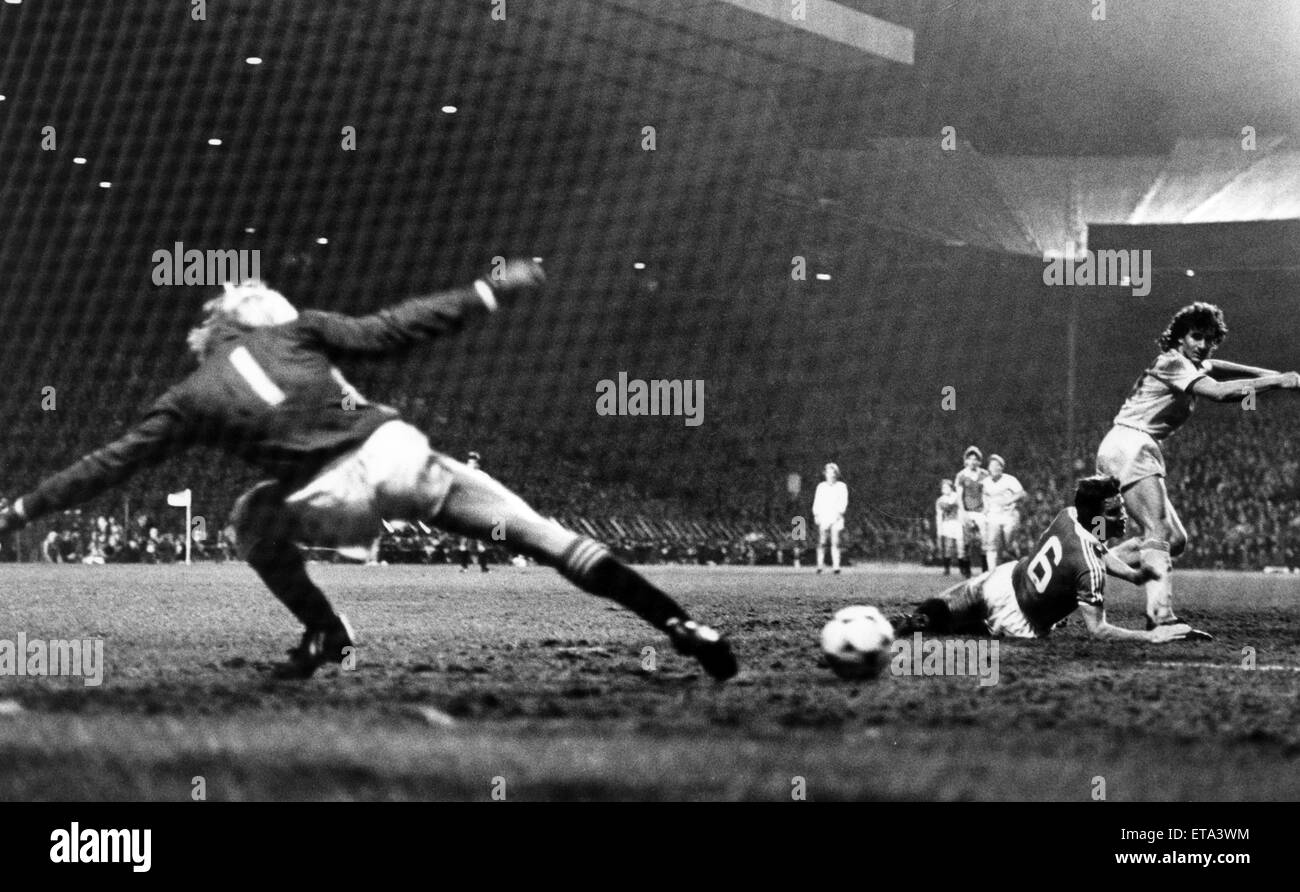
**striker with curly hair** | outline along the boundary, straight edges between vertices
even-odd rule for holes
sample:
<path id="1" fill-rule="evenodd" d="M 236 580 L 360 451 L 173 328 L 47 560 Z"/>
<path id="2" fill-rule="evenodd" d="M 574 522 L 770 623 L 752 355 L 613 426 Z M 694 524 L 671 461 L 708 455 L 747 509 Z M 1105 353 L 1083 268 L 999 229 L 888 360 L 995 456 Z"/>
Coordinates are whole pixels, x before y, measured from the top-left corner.
<path id="1" fill-rule="evenodd" d="M 1183 337 L 1190 332 L 1199 332 L 1205 334 L 1208 341 L 1217 348 L 1227 336 L 1228 330 L 1222 310 L 1216 305 L 1205 302 L 1195 302 L 1182 308 L 1175 314 L 1166 328 L 1157 339 L 1157 343 L 1161 350 L 1165 351 L 1176 348 Z"/>
<path id="2" fill-rule="evenodd" d="M 1293 371 L 1287 373 L 1212 358 L 1228 331 L 1222 310 L 1212 303 L 1196 302 L 1179 309 L 1157 341 L 1162 352 L 1135 381 L 1110 430 L 1097 449 L 1097 472 L 1118 478 L 1126 512 L 1143 534 L 1138 546 L 1141 563 L 1147 570 L 1146 593 L 1148 623 L 1152 626 L 1179 624 L 1172 602 L 1171 563 L 1187 545 L 1187 532 L 1167 493 L 1165 482 L 1166 469 L 1160 445 L 1190 418 L 1198 397 L 1220 403 L 1247 401 L 1253 409 L 1255 395 L 1275 389 L 1300 390 L 1300 375 Z"/>

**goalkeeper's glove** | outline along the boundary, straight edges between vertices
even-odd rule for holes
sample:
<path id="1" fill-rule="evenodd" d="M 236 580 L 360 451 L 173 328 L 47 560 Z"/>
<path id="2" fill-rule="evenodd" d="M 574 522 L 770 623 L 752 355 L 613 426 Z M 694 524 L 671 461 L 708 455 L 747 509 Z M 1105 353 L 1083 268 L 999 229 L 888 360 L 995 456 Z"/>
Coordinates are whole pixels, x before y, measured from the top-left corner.
<path id="1" fill-rule="evenodd" d="M 514 258 L 496 265 L 484 279 L 495 295 L 503 295 L 538 288 L 545 283 L 545 275 L 540 264 L 530 260 Z"/>
<path id="2" fill-rule="evenodd" d="M 11 505 L 8 500 L 0 497 L 0 534 L 15 531 L 23 528 L 27 522 L 26 518 L 15 505 Z"/>

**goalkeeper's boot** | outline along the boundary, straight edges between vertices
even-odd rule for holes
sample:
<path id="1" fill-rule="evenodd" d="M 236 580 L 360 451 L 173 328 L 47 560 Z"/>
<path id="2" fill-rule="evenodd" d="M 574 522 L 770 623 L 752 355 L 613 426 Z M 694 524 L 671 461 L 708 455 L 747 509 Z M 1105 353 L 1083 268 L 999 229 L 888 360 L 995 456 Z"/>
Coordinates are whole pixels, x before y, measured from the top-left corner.
<path id="1" fill-rule="evenodd" d="M 719 680 L 725 680 L 735 675 L 738 670 L 737 662 L 725 637 L 712 628 L 689 619 L 685 620 L 675 618 L 669 620 L 665 631 L 677 652 L 689 656 L 694 656 L 711 676 Z"/>
<path id="2" fill-rule="evenodd" d="M 276 665 L 273 670 L 273 677 L 283 680 L 298 680 L 310 678 L 320 666 L 327 663 L 341 663 L 347 655 L 345 648 L 355 647 L 355 635 L 346 617 L 340 614 L 332 627 L 309 629 L 304 632 L 299 645 L 287 651 L 288 660 Z"/>

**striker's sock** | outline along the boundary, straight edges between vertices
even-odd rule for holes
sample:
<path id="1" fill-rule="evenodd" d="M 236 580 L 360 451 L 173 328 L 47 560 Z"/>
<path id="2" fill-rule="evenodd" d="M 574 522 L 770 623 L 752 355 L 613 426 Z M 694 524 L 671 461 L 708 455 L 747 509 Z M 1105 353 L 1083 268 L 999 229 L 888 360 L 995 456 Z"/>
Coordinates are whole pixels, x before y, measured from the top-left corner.
<path id="1" fill-rule="evenodd" d="M 1142 564 L 1153 568 L 1159 573 L 1158 577 L 1143 583 L 1146 596 L 1146 611 L 1148 618 L 1153 625 L 1160 625 L 1175 621 L 1175 615 L 1172 605 L 1172 560 L 1167 542 L 1156 539 L 1147 539 L 1142 542 L 1140 548 L 1140 559 Z"/>

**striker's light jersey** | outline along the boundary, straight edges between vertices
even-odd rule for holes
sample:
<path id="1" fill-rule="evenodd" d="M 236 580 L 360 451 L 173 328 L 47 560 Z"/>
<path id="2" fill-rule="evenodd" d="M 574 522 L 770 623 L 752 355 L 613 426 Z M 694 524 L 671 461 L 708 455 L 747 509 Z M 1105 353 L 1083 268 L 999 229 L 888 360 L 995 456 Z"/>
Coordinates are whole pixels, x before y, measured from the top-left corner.
<path id="1" fill-rule="evenodd" d="M 832 483 L 824 480 L 816 487 L 813 505 L 814 520 L 820 525 L 832 523 L 842 518 L 847 508 L 848 500 L 848 489 L 846 484 L 839 480 Z"/>
<path id="2" fill-rule="evenodd" d="M 1191 389 L 1195 381 L 1207 376 L 1207 363 L 1196 363 L 1174 348 L 1159 355 L 1151 367 L 1138 378 L 1113 423 L 1145 432 L 1157 441 L 1165 439 L 1183 424 L 1191 415 L 1195 405 L 1195 396 Z"/>
<path id="3" fill-rule="evenodd" d="M 1016 598 L 1023 614 L 1040 635 L 1048 634 L 1053 625 L 1073 612 L 1079 604 L 1102 606 L 1106 574 L 1103 562 L 1107 549 L 1093 534 L 1078 523 L 1076 510 L 1072 507 L 1062 510 L 1038 540 L 1032 555 L 1016 562 L 1011 577 Z"/>
<path id="4" fill-rule="evenodd" d="M 983 482 L 983 500 L 989 514 L 999 516 L 1012 515 L 1017 512 L 1017 506 L 1010 500 L 1025 491 L 1018 479 L 1011 475 L 1003 473 L 995 481 L 990 474 Z"/>
<path id="5" fill-rule="evenodd" d="M 954 484 L 961 495 L 962 508 L 967 512 L 984 512 L 984 496 L 983 483 L 990 473 L 984 468 L 977 468 L 974 472 L 962 467 L 954 479 Z"/>

